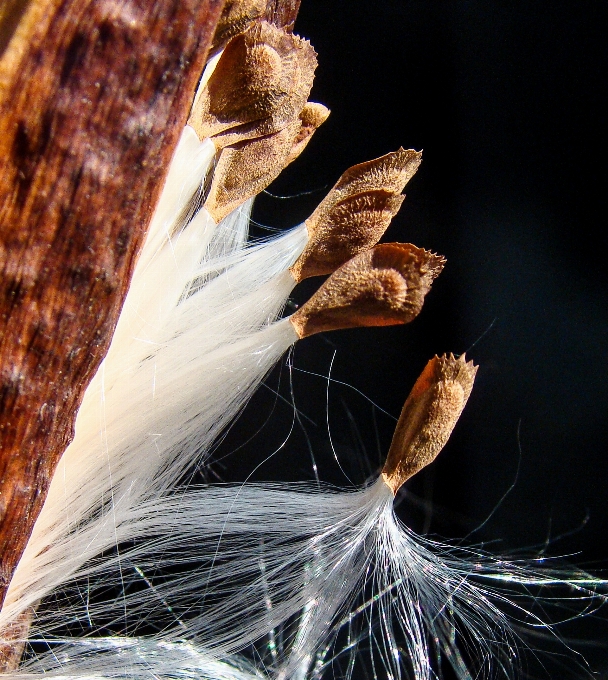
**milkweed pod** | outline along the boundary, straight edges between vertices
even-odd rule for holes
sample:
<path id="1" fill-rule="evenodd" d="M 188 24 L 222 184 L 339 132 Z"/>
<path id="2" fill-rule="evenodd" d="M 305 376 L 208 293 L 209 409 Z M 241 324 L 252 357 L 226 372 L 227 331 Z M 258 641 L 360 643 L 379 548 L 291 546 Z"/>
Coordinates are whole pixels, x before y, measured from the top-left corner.
<path id="1" fill-rule="evenodd" d="M 359 253 L 368 249 L 379 241 L 404 200 L 404 196 L 394 194 L 385 190 L 372 190 L 348 197 L 335 204 L 324 216 L 324 220 L 316 224 L 314 230 L 309 230 L 309 238 L 306 246 L 291 270 L 296 282 L 314 276 L 330 274 L 340 266 Z"/>
<path id="2" fill-rule="evenodd" d="M 306 146 L 319 125 L 323 123 L 329 114 L 329 110 L 321 104 L 307 103 L 297 119 L 276 133 L 237 143 L 222 150 L 215 168 L 211 185 L 206 201 L 205 206 L 217 223 L 249 198 L 257 194 L 267 187 L 289 163 L 296 159 Z"/>
<path id="3" fill-rule="evenodd" d="M 378 245 L 371 249 L 356 256 L 333 273 L 308 302 L 290 317 L 297 334 L 301 338 L 320 332 L 344 328 L 403 324 L 413 320 L 421 310 L 424 298 L 434 280 L 442 270 L 445 261 L 442 257 L 409 244 L 391 243 Z"/>
<path id="4" fill-rule="evenodd" d="M 357 254 L 366 250 L 378 242 L 403 202 L 401 191 L 420 165 L 422 155 L 417 151 L 400 149 L 376 159 L 353 166 L 346 171 L 310 217 L 305 222 L 309 236 L 308 245 L 291 269 L 294 279 L 298 282 L 311 276 L 328 274 Z"/>
<path id="5" fill-rule="evenodd" d="M 260 192 L 276 178 L 286 165 L 286 160 L 292 148 L 294 140 L 300 128 L 299 120 L 274 134 L 241 142 L 222 150 L 214 172 L 210 190 L 204 205 L 216 223 L 220 221 L 249 198 Z"/>
<path id="6" fill-rule="evenodd" d="M 211 137 L 218 149 L 241 141 L 275 133 L 297 120 L 307 101 L 312 85 L 317 61 L 315 52 L 309 42 L 265 22 L 257 22 L 244 32 L 232 38 L 221 55 L 213 71 L 196 99 L 189 121 L 200 139 Z"/>
<path id="7" fill-rule="evenodd" d="M 463 354 L 458 359 L 452 354 L 431 359 L 416 382 L 403 407 L 382 474 L 383 480 L 395 494 L 407 480 L 433 461 L 445 445 L 462 412 L 471 392 L 478 367 L 471 361 L 467 362 Z"/>

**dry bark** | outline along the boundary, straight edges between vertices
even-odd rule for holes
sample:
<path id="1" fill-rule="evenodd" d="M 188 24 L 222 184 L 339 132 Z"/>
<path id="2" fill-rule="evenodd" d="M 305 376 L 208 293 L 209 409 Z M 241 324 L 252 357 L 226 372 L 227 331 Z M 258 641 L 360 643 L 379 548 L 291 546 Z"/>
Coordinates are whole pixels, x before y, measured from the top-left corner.
<path id="1" fill-rule="evenodd" d="M 74 419 L 84 391 L 107 350 L 125 296 L 133 267 L 174 149 L 185 121 L 224 0 L 32 0 L 17 22 L 3 21 L 4 35 L 11 35 L 0 61 L 0 604 L 41 507 L 57 462 L 73 436 Z M 14 3 L 20 13 L 24 4 Z"/>

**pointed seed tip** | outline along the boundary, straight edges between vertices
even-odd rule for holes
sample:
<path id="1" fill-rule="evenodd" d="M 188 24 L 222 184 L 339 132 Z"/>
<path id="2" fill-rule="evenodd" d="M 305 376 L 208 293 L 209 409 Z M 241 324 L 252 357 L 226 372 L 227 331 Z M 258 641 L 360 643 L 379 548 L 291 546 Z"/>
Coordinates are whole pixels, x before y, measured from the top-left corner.
<path id="1" fill-rule="evenodd" d="M 420 159 L 422 158 L 422 152 L 412 148 L 407 148 L 400 146 L 397 150 L 393 152 L 388 152 L 390 153 L 386 155 L 394 155 L 396 156 L 401 155 L 405 155 L 409 158 L 413 158 Z"/>
<path id="2" fill-rule="evenodd" d="M 474 364 L 473 360 L 466 361 L 466 352 L 458 355 L 451 352 L 449 353 L 445 353 L 441 355 L 436 355 L 432 361 L 435 361 L 439 364 L 446 367 L 458 367 L 466 369 L 470 375 L 474 375 L 479 366 Z"/>

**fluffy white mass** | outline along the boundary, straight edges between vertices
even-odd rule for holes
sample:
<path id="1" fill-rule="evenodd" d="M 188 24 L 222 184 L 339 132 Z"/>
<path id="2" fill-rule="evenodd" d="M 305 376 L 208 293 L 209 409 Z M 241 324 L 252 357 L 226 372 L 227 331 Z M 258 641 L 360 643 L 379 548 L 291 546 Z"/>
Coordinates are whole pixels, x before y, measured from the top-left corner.
<path id="1" fill-rule="evenodd" d="M 375 678 L 437 679 L 449 667 L 460 680 L 514 675 L 519 663 L 520 632 L 526 625 L 553 634 L 541 611 L 552 603 L 546 588 L 567 589 L 566 606 L 581 610 L 603 602 L 595 592 L 606 584 L 583 574 L 566 574 L 493 558 L 485 553 L 417 537 L 394 516 L 392 492 L 380 477 L 362 489 L 340 490 L 308 485 L 178 486 L 190 469 L 205 463 L 215 443 L 269 371 L 298 337 L 288 319 L 278 320 L 295 281 L 289 270 L 307 243 L 305 224 L 252 245 L 248 240 L 250 201 L 216 225 L 201 204 L 201 188 L 216 151 L 209 140 L 203 142 L 186 126 L 150 230 L 109 353 L 87 391 L 76 424 L 76 436 L 60 462 L 42 512 L 16 572 L 0 617 L 0 630 L 33 611 L 29 656 L 19 669 L 5 677 L 251 680 L 308 680 L 355 675 L 360 655 Z"/>

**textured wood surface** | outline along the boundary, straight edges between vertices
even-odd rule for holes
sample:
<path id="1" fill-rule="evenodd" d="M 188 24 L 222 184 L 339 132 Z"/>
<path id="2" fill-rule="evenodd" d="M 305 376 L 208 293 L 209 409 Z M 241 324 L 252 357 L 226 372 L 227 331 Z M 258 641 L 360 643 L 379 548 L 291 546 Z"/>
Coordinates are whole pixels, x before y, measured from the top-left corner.
<path id="1" fill-rule="evenodd" d="M 213 0 L 31 0 L 0 62 L 0 603 L 43 502 L 56 463 L 73 435 L 74 418 L 85 388 L 107 350 L 128 285 L 133 266 L 176 143 L 188 113 L 192 97 L 223 1 Z"/>

